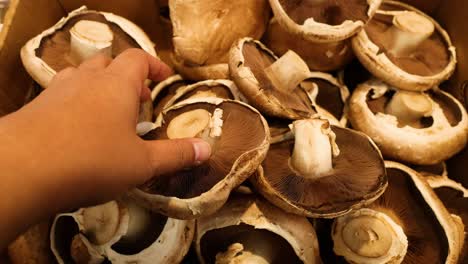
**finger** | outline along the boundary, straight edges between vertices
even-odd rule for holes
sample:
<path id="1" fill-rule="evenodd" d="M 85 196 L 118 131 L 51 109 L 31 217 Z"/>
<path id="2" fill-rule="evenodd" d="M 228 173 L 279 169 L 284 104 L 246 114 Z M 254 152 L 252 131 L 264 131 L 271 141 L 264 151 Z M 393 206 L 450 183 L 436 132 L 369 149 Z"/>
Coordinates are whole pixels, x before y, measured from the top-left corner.
<path id="1" fill-rule="evenodd" d="M 85 69 L 94 71 L 95 70 L 105 69 L 107 66 L 111 64 L 112 60 L 112 58 L 101 53 L 99 53 L 81 63 L 78 68 L 81 69 Z"/>
<path id="2" fill-rule="evenodd" d="M 146 79 L 150 79 L 154 81 L 161 81 L 167 78 L 173 73 L 169 66 L 164 63 L 158 59 L 152 56 L 148 53 L 140 49 L 129 49 L 122 53 L 109 65 L 108 69 L 113 73 L 122 76 L 139 83 L 143 83 Z"/>
<path id="3" fill-rule="evenodd" d="M 145 88 L 144 86 L 141 92 L 140 98 L 140 102 L 145 102 L 151 99 L 151 89 L 150 91 L 149 87 L 145 86 Z"/>
<path id="4" fill-rule="evenodd" d="M 211 152 L 211 148 L 208 143 L 200 139 L 178 139 L 174 140 L 165 140 L 145 141 L 146 146 L 148 149 L 151 163 L 150 165 L 153 170 L 152 177 L 177 171 L 182 169 L 199 165 L 209 159 Z"/>

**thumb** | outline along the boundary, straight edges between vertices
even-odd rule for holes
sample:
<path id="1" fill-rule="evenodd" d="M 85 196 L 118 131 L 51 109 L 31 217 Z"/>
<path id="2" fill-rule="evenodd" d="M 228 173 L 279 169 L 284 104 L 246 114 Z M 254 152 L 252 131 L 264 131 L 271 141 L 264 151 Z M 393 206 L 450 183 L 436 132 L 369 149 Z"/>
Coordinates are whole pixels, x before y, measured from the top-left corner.
<path id="1" fill-rule="evenodd" d="M 156 176 L 177 171 L 189 167 L 198 165 L 209 159 L 211 155 L 211 148 L 208 143 L 200 139 L 191 138 L 191 139 L 158 140 L 150 141 L 145 141 L 146 146 L 148 149 L 150 164 L 153 173 L 152 176 Z"/>

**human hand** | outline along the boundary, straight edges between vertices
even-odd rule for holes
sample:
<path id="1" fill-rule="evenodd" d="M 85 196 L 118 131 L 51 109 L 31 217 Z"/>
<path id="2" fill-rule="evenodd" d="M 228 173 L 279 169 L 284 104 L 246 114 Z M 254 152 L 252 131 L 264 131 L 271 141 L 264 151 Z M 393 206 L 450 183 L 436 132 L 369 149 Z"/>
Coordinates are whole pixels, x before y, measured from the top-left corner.
<path id="1" fill-rule="evenodd" d="M 0 120 L 0 133 L 8 147 L 8 141 L 14 145 L 12 153 L 8 153 L 5 166 L 12 168 L 8 182 L 23 181 L 21 192 L 40 205 L 25 205 L 45 212 L 52 213 L 93 204 L 112 199 L 129 189 L 143 183 L 155 176 L 191 166 L 210 158 L 210 145 L 199 139 L 189 139 L 158 141 L 144 141 L 136 135 L 136 125 L 140 102 L 149 99 L 150 90 L 144 85 L 146 79 L 160 81 L 171 75 L 171 70 L 164 64 L 142 51 L 133 49 L 125 52 L 113 60 L 102 55 L 93 58 L 83 63 L 77 68 L 69 68 L 57 74 L 47 89 L 38 97 L 19 111 Z"/>

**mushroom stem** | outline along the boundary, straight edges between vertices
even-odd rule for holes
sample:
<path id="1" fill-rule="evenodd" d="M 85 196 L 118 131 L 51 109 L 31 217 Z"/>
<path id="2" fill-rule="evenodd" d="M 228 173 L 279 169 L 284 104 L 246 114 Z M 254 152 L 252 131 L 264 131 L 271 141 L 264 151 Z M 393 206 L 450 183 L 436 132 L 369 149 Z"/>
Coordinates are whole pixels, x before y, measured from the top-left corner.
<path id="1" fill-rule="evenodd" d="M 100 53 L 102 53 L 111 57 L 112 51 L 113 31 L 106 24 L 94 21 L 85 20 L 81 20 L 72 27 L 70 31 L 70 40 L 71 44 L 70 51 L 70 57 L 74 64 L 78 65 L 88 58 Z"/>
<path id="2" fill-rule="evenodd" d="M 146 209 L 137 205 L 136 203 L 130 201 L 126 201 L 125 204 L 128 211 L 129 219 L 127 230 L 125 234 L 120 240 L 126 243 L 133 243 L 137 241 L 140 237 L 144 236 L 146 231 L 151 224 L 151 213 Z"/>
<path id="3" fill-rule="evenodd" d="M 431 114 L 433 109 L 433 105 L 431 100 L 428 95 L 419 92 L 401 91 L 397 91 L 392 98 L 385 108 L 385 112 L 392 115 L 397 117 L 398 120 L 401 125 L 408 125 L 413 124 L 423 117 Z"/>
<path id="4" fill-rule="evenodd" d="M 335 142 L 336 135 L 333 132 L 328 121 L 320 119 L 296 120 L 292 125 L 292 130 L 295 136 L 294 150 L 289 162 L 292 169 L 298 173 L 298 174 L 311 179 L 318 179 L 327 175 L 333 168 L 332 161 L 332 157 L 339 155 L 339 149 Z"/>
<path id="5" fill-rule="evenodd" d="M 390 49 L 391 53 L 397 56 L 407 56 L 417 48 L 421 43 L 432 35 L 435 29 L 434 24 L 427 18 L 413 11 L 396 12 L 393 18 L 393 26 L 388 30 L 390 39 L 392 40 L 392 45 Z"/>
<path id="6" fill-rule="evenodd" d="M 279 89 L 287 93 L 293 92 L 299 84 L 310 76 L 310 71 L 307 65 L 301 58 L 301 57 L 294 52 L 290 50 L 279 59 L 264 70 L 266 75 L 273 85 Z"/>
<path id="7" fill-rule="evenodd" d="M 255 254 L 255 253 L 245 250 L 243 245 L 240 243 L 235 243 L 230 245 L 226 251 L 222 253 L 218 253 L 216 256 L 216 264 L 249 264 L 253 263 L 258 264 L 268 264 L 272 262 L 263 256 Z"/>
<path id="8" fill-rule="evenodd" d="M 375 210 L 364 208 L 350 214 L 336 219 L 333 225 L 333 230 L 332 235 L 334 243 L 334 250 L 337 255 L 343 256 L 349 261 L 355 263 L 401 263 L 406 253 L 408 245 L 407 238 L 402 229 L 391 217 L 381 212 Z"/>

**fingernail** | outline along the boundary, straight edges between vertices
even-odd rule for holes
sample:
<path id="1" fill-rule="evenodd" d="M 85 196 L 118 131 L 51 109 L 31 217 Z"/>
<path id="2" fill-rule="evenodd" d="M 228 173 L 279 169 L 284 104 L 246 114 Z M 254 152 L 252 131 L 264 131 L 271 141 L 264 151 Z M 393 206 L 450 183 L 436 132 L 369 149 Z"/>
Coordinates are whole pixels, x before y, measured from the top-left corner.
<path id="1" fill-rule="evenodd" d="M 210 144 L 203 140 L 196 139 L 193 141 L 193 145 L 195 156 L 195 163 L 198 164 L 199 164 L 209 159 L 211 155 L 211 148 Z"/>

